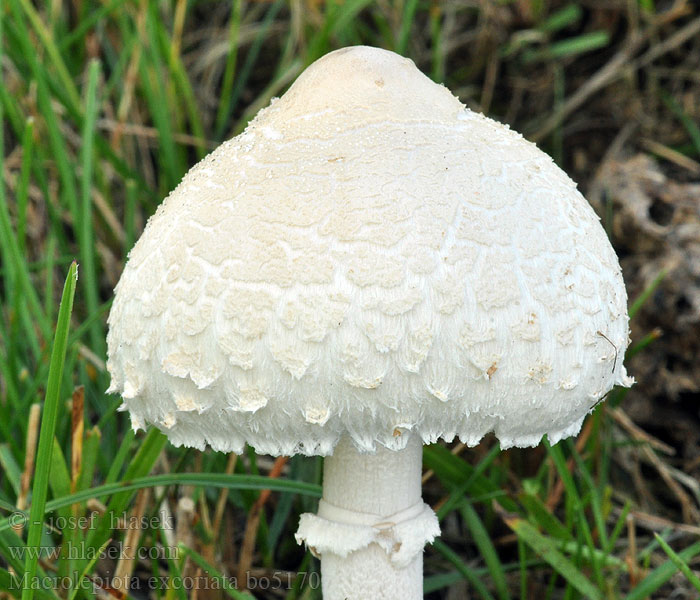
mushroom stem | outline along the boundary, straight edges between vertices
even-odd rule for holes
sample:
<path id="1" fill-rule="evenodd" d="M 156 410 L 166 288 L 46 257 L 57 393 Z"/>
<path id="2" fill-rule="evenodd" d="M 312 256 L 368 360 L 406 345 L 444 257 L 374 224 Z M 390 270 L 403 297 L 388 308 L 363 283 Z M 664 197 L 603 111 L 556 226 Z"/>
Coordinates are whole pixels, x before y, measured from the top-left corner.
<path id="1" fill-rule="evenodd" d="M 317 515 L 306 514 L 301 517 L 297 540 L 304 541 L 313 553 L 320 557 L 324 600 L 408 600 L 422 598 L 422 557 L 424 545 L 440 533 L 435 513 L 421 499 L 422 442 L 418 436 L 411 435 L 404 450 L 395 451 L 380 447 L 372 454 L 359 452 L 348 438 L 342 439 L 336 447 L 333 455 L 325 459 L 324 468 L 323 496 Z"/>

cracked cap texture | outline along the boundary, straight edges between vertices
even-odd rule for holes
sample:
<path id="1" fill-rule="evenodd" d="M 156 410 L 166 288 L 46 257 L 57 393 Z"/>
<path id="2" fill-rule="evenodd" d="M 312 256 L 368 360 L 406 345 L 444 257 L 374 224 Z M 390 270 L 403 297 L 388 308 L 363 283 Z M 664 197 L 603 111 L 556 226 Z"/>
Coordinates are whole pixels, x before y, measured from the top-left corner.
<path id="1" fill-rule="evenodd" d="M 615 384 L 630 385 L 622 360 L 628 341 L 627 299 L 618 260 L 595 213 L 564 172 L 546 154 L 507 127 L 465 108 L 448 90 L 425 77 L 410 60 L 377 48 L 353 47 L 332 52 L 311 65 L 283 96 L 261 111 L 242 134 L 225 143 L 189 171 L 177 188 L 163 201 L 130 254 L 109 315 L 108 360 L 112 392 L 121 393 L 135 428 L 156 425 L 177 445 L 240 452 L 247 441 L 259 452 L 274 454 L 330 454 L 341 435 L 348 435 L 360 450 L 404 447 L 408 435 L 419 435 L 425 443 L 458 437 L 471 446 L 492 430 L 504 447 L 534 445 L 547 433 L 552 443 L 578 432 L 584 417 Z"/>

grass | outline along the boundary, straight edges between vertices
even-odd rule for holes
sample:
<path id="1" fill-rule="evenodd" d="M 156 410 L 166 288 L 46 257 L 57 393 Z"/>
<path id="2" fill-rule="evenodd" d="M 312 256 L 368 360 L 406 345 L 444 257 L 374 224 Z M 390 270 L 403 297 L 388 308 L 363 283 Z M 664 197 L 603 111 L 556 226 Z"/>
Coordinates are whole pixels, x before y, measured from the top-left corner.
<path id="1" fill-rule="evenodd" d="M 69 326 L 78 275 L 77 265 L 74 261 L 68 271 L 61 300 L 55 336 L 52 347 L 47 386 L 43 407 L 38 445 L 37 458 L 32 489 L 32 499 L 27 537 L 27 547 L 35 548 L 40 546 L 43 529 L 43 521 L 45 513 L 54 437 L 60 400 L 60 391 L 66 353 Z M 38 559 L 38 554 L 28 553 L 24 565 L 24 571 L 29 581 L 33 581 L 36 575 Z M 33 586 L 24 587 L 21 600 L 31 600 L 34 594 Z"/>
<path id="2" fill-rule="evenodd" d="M 625 41 L 614 20 L 576 3 L 503 2 L 490 9 L 407 0 L 386 2 L 232 2 L 120 0 L 74 3 L 8 0 L 0 6 L 0 172 L 0 440 L 0 595 L 26 599 L 106 597 L 106 578 L 118 571 L 138 582 L 154 581 L 151 597 L 189 597 L 175 582 L 202 576 L 211 585 L 207 597 L 318 599 L 318 563 L 291 541 L 299 513 L 313 509 L 320 493 L 321 461 L 294 457 L 284 468 L 284 478 L 269 478 L 273 460 L 250 453 L 235 460 L 220 454 L 172 448 L 157 430 L 134 436 L 116 398 L 106 395 L 105 320 L 120 269 L 150 214 L 191 165 L 219 143 L 243 129 L 250 118 L 316 58 L 339 46 L 361 43 L 383 46 L 414 58 L 423 71 L 459 92 L 465 102 L 530 133 L 566 168 L 584 181 L 593 175 L 574 160 L 572 128 L 586 126 L 589 112 L 572 113 L 570 101 L 576 90 L 592 89 L 587 99 L 595 106 L 594 74 Z M 652 438 L 621 427 L 613 417 L 626 393 L 618 389 L 590 416 L 579 438 L 534 450 L 501 452 L 493 439 L 474 449 L 440 443 L 424 449 L 425 495 L 442 520 L 443 536 L 426 553 L 425 597 L 528 598 L 642 599 L 668 597 L 672 589 L 697 589 L 700 546 L 682 526 L 680 514 L 655 515 L 663 525 L 654 536 L 645 526 L 644 500 L 629 485 L 629 456 L 644 447 L 656 458 L 651 473 L 666 497 L 676 498 L 664 479 L 665 457 Z M 663 122 L 677 125 L 666 145 L 696 161 L 700 156 L 697 122 L 671 84 L 648 91 L 658 102 Z M 644 1 L 613 13 L 656 44 L 671 38 L 675 19 L 659 27 L 656 3 Z M 103 558 L 130 534 L 123 524 L 136 516 L 142 526 L 135 542 L 146 558 Z M 260 510 L 250 556 L 237 555 L 247 520 Z M 630 353 L 652 352 L 657 331 L 642 331 Z M 633 315 L 650 299 L 665 273 L 630 303 Z M 245 593 L 237 564 L 248 563 L 258 585 Z M 636 74 L 622 69 L 605 81 L 630 84 Z M 595 143 L 581 142 L 577 149 L 590 159 L 596 152 Z M 28 417 L 42 398 L 40 428 Z M 653 136 L 657 122 L 642 121 L 642 135 Z M 194 516 L 188 519 L 181 497 L 194 501 Z M 611 143 L 613 132 L 597 137 Z M 189 523 L 181 532 L 172 523 Z"/>

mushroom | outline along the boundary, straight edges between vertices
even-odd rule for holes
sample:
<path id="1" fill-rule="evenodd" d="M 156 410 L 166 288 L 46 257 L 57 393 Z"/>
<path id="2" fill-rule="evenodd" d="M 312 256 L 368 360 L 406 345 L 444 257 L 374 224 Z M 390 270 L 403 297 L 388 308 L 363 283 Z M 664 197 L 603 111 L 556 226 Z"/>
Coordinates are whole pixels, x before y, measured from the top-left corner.
<path id="1" fill-rule="evenodd" d="M 546 433 L 551 444 L 578 432 L 584 418 L 615 384 L 631 385 L 621 359 L 629 341 L 626 294 L 618 260 L 593 210 L 564 172 L 545 154 L 508 127 L 466 109 L 446 88 L 430 81 L 408 60 L 385 50 L 359 46 L 333 51 L 310 66 L 283 96 L 261 111 L 242 134 L 224 143 L 192 169 L 158 209 L 128 257 L 109 316 L 108 367 L 112 380 L 110 391 L 121 393 L 135 429 L 155 424 L 174 444 L 241 453 L 246 443 L 269 455 L 326 455 L 322 498 L 317 515 L 302 515 L 297 536 L 320 558 L 325 599 L 422 598 L 422 551 L 440 533 L 435 513 L 421 500 L 421 444 L 457 438 L 472 446 L 493 431 L 503 447 L 537 445 Z"/>

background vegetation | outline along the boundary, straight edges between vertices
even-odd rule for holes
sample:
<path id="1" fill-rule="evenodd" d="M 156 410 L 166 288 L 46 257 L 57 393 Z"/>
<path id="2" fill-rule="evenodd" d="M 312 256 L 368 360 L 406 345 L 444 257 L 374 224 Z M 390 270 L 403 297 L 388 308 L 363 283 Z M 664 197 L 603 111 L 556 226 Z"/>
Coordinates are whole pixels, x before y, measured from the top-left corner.
<path id="1" fill-rule="evenodd" d="M 419 68 L 454 91 L 469 106 L 507 123 L 535 141 L 578 181 L 600 214 L 621 257 L 631 299 L 633 338 L 627 362 L 640 383 L 628 394 L 616 389 L 587 421 L 579 438 L 533 450 L 500 452 L 494 438 L 473 449 L 441 444 L 425 448 L 424 496 L 441 518 L 443 535 L 425 554 L 425 593 L 427 598 L 592 598 L 597 599 L 698 598 L 700 429 L 698 422 L 700 279 L 700 8 L 683 0 L 546 1 L 306 0 L 244 2 L 119 0 L 4 0 L 0 5 L 0 173 L 0 596 L 32 598 L 144 597 L 159 598 L 319 598 L 317 562 L 292 541 L 299 513 L 313 509 L 320 492 L 320 459 L 234 456 L 172 448 L 158 431 L 134 435 L 116 397 L 106 395 L 105 322 L 112 294 L 128 252 L 161 199 L 200 157 L 244 128 L 250 118 L 316 58 L 337 47 L 361 43 L 385 47 L 413 58 Z"/>

